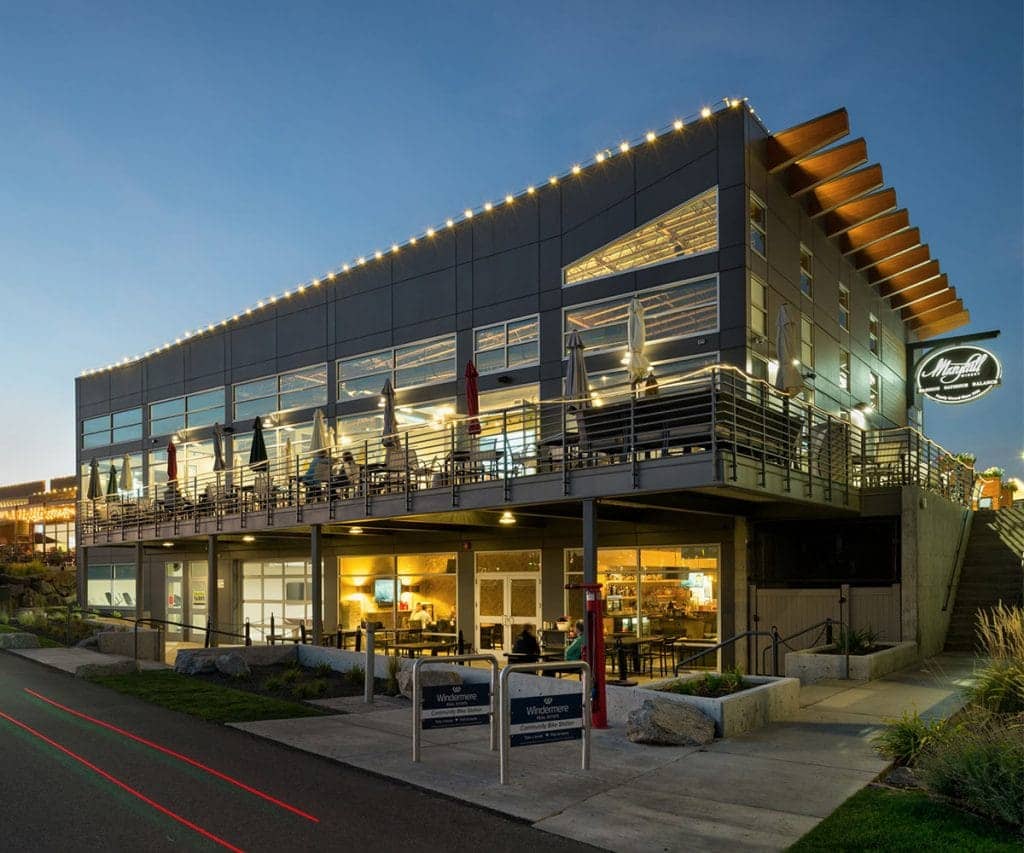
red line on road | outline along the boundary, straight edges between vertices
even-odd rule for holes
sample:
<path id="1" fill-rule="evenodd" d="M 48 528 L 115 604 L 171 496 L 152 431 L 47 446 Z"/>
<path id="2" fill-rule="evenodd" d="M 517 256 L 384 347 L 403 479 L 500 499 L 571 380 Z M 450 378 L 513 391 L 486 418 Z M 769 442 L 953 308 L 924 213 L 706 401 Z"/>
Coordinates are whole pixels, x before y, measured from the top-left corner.
<path id="1" fill-rule="evenodd" d="M 29 688 L 23 688 L 27 693 L 57 708 L 94 724 L 115 732 L 186 763 L 299 816 L 315 823 L 320 823 L 318 818 L 243 782 L 183 754 L 144 738 L 124 729 L 59 703 Z"/>
<path id="2" fill-rule="evenodd" d="M 92 763 L 83 757 L 24 723 L 0 710 L 0 716 L 67 755 L 150 806 L 206 838 L 236 853 L 245 853 L 242 849 L 235 846 L 223 839 L 174 812 L 143 794 L 136 789 Z"/>

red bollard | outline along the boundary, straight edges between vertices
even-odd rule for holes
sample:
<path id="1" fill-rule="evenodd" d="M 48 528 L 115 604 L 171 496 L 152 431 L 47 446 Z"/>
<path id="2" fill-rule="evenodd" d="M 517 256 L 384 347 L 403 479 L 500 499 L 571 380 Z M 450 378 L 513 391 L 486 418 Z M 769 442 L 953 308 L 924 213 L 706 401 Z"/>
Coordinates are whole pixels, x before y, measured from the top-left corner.
<path id="1" fill-rule="evenodd" d="M 591 720 L 593 728 L 604 729 L 608 727 L 605 682 L 605 653 L 603 635 L 603 600 L 600 593 L 602 584 L 568 584 L 565 589 L 581 589 L 585 590 L 586 608 L 585 614 L 586 626 L 586 635 L 590 642 L 584 647 L 582 658 L 590 665 L 593 681 L 593 694 L 591 700 Z"/>

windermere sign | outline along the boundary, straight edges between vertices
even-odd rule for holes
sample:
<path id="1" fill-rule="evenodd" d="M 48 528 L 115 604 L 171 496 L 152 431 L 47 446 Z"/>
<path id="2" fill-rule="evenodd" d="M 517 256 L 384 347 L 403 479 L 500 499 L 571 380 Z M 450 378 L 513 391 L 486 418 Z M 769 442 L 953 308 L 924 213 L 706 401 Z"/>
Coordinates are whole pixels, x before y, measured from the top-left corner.
<path id="1" fill-rule="evenodd" d="M 971 345 L 960 345 L 943 349 L 927 355 L 918 366 L 916 373 L 917 392 L 940 403 L 964 403 L 978 399 L 1000 384 L 1002 371 L 1000 362 L 990 351 Z"/>

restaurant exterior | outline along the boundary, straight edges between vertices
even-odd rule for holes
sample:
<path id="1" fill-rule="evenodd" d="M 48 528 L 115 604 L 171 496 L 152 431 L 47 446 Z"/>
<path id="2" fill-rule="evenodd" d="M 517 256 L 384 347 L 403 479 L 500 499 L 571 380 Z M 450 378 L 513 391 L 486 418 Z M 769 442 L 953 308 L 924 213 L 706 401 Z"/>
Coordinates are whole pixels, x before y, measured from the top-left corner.
<path id="1" fill-rule="evenodd" d="M 371 620 L 393 629 L 421 623 L 476 648 L 508 650 L 522 625 L 533 622 L 555 636 L 584 613 L 578 581 L 602 583 L 607 635 L 670 638 L 679 652 L 699 652 L 772 619 L 766 589 L 858 585 L 878 591 L 869 614 L 902 640 L 925 616 L 917 585 L 947 572 L 959 557 L 917 559 L 923 507 L 960 517 L 974 473 L 918 431 L 920 399 L 906 400 L 907 346 L 965 325 L 969 315 L 860 139 L 839 142 L 850 130 L 845 109 L 771 135 L 746 101 L 730 101 L 608 149 L 519 193 L 498 197 L 224 319 L 195 317 L 196 329 L 141 356 L 76 379 L 81 559 L 89 565 L 133 566 L 131 600 L 139 613 L 183 623 L 186 637 L 207 625 L 238 633 L 247 622 L 255 639 L 308 626 L 316 640 Z M 786 529 L 826 541 L 828 572 L 805 580 L 795 558 L 765 564 Z M 891 532 L 882 573 L 868 577 L 878 552 L 845 547 L 871 519 Z M 704 662 L 754 661 L 755 649 L 739 642 Z"/>

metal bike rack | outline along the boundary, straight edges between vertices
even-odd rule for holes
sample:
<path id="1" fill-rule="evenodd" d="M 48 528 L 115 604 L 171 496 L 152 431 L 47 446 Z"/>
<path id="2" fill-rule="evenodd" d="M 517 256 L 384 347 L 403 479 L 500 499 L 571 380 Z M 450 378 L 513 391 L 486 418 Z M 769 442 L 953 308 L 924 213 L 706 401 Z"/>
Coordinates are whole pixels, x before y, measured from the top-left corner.
<path id="1" fill-rule="evenodd" d="M 499 663 L 493 654 L 468 654 L 454 656 L 419 658 L 413 663 L 412 672 L 413 734 L 412 740 L 413 748 L 412 761 L 420 763 L 421 757 L 422 708 L 422 686 L 420 682 L 420 671 L 424 666 L 476 661 L 487 661 L 490 665 L 489 693 L 490 699 L 488 714 L 490 718 L 489 728 L 490 738 L 490 748 L 493 752 L 497 747 L 497 705 L 495 691 Z"/>
<path id="2" fill-rule="evenodd" d="M 510 719 L 511 707 L 508 685 L 510 674 L 518 672 L 533 674 L 539 672 L 555 670 L 561 671 L 578 670 L 582 673 L 582 744 L 581 769 L 588 770 L 590 766 L 590 752 L 592 673 L 590 666 L 585 661 L 557 661 L 546 663 L 532 663 L 507 665 L 501 670 L 499 682 L 500 714 L 499 718 L 500 730 L 500 784 L 505 785 L 509 783 L 509 754 L 511 746 L 511 723 Z"/>

